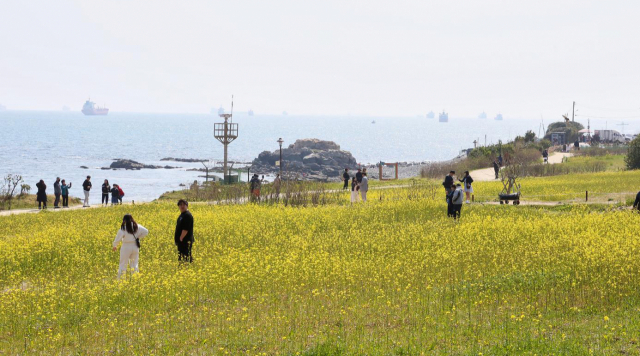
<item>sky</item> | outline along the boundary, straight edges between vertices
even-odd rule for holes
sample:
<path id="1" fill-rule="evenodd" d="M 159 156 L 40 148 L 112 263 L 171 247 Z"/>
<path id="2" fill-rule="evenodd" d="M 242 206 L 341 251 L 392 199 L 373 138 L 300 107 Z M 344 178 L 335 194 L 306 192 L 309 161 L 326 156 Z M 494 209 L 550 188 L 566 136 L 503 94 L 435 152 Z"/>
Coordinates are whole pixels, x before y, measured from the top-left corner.
<path id="1" fill-rule="evenodd" d="M 360 1 L 332 0 L 314 1 L 108 0 L 44 0 L 0 1 L 0 104 L 15 110 L 59 110 L 65 105 L 77 111 L 88 97 L 114 111 L 134 112 L 206 113 L 222 104 L 227 110 L 233 93 L 236 111 L 254 110 L 258 114 L 341 115 L 412 116 L 445 110 L 453 117 L 474 117 L 484 110 L 491 117 L 500 112 L 507 118 L 557 117 L 571 111 L 574 100 L 581 115 L 640 118 L 640 1 L 551 0 L 521 1 L 476 0 Z"/>

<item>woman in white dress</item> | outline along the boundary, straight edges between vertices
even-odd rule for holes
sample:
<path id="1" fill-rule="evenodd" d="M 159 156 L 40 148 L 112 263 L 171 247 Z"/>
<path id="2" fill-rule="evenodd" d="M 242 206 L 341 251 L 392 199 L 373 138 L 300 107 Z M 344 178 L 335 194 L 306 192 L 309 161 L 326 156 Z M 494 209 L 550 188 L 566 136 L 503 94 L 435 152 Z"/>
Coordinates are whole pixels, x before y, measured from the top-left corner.
<path id="1" fill-rule="evenodd" d="M 134 271 L 134 273 L 139 272 L 138 267 L 140 244 L 140 239 L 141 239 L 147 236 L 149 231 L 141 225 L 138 225 L 130 214 L 128 214 L 123 217 L 123 221 L 119 230 L 113 242 L 113 251 L 116 251 L 119 243 L 122 242 L 122 245 L 120 249 L 120 260 L 118 274 L 118 280 L 124 272 L 126 272 L 128 264 Z"/>
<path id="2" fill-rule="evenodd" d="M 352 177 L 351 190 L 351 203 L 355 203 L 358 202 L 359 196 L 359 186 L 356 177 L 354 177 L 356 176 Z"/>

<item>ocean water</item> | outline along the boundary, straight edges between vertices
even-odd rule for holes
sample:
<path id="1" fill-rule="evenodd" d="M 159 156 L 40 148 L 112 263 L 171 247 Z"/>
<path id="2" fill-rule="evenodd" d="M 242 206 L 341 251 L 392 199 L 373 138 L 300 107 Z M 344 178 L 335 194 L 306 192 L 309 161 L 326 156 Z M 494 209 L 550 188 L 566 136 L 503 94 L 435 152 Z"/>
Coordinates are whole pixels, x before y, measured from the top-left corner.
<path id="1" fill-rule="evenodd" d="M 86 175 L 91 175 L 94 186 L 93 203 L 99 202 L 99 187 L 105 179 L 121 185 L 126 193 L 125 200 L 152 201 L 168 190 L 180 189 L 180 185 L 202 179 L 203 172 L 188 172 L 187 168 L 201 168 L 201 163 L 159 162 L 164 157 L 192 158 L 222 160 L 224 147 L 213 136 L 214 123 L 222 121 L 216 114 L 153 114 L 112 112 L 107 116 L 85 116 L 78 112 L 0 111 L 0 174 L 21 174 L 34 190 L 38 179 L 44 179 L 48 186 L 48 192 L 53 193 L 53 181 L 58 176 L 74 183 L 71 195 L 82 196 L 81 184 Z M 473 147 L 473 141 L 494 143 L 500 139 L 504 141 L 530 130 L 538 133 L 540 119 L 512 119 L 505 115 L 505 120 L 459 118 L 451 117 L 448 123 L 439 123 L 437 119 L 380 117 L 273 116 L 234 114 L 234 122 L 239 123 L 239 138 L 229 146 L 229 160 L 252 161 L 262 150 L 278 150 L 277 139 L 283 137 L 285 147 L 302 138 L 316 138 L 333 141 L 352 153 L 360 163 L 448 160 L 458 155 L 461 149 Z M 101 170 L 100 167 L 108 167 L 115 158 L 132 159 L 145 164 L 178 166 L 182 168 L 132 171 Z M 637 132 L 640 125 L 634 124 L 626 128 L 626 132 Z"/>

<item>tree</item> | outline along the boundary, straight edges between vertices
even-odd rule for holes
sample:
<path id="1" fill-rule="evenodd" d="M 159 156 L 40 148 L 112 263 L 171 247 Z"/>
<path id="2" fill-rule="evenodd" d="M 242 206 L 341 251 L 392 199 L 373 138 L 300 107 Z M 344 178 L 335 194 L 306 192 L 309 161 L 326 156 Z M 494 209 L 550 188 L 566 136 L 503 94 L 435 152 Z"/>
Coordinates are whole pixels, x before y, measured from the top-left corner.
<path id="1" fill-rule="evenodd" d="M 553 123 L 548 126 L 547 131 L 544 138 L 550 140 L 551 138 L 551 133 L 558 132 L 565 132 L 565 142 L 570 143 L 578 140 L 580 134 L 579 133 L 580 130 L 584 129 L 584 126 L 578 122 L 568 121 L 570 122 L 557 122 Z"/>
<path id="2" fill-rule="evenodd" d="M 628 169 L 640 169 L 640 136 L 638 136 L 630 142 L 625 160 L 626 165 Z"/>
<path id="3" fill-rule="evenodd" d="M 16 175 L 8 174 L 3 180 L 0 184 L 0 209 L 4 209 L 6 207 L 9 211 L 11 208 L 12 201 L 16 194 L 16 189 L 23 183 L 23 179 L 21 175 Z"/>
<path id="4" fill-rule="evenodd" d="M 524 142 L 527 143 L 531 143 L 535 141 L 536 136 L 534 132 L 530 130 L 528 130 L 525 134 L 524 138 Z"/>

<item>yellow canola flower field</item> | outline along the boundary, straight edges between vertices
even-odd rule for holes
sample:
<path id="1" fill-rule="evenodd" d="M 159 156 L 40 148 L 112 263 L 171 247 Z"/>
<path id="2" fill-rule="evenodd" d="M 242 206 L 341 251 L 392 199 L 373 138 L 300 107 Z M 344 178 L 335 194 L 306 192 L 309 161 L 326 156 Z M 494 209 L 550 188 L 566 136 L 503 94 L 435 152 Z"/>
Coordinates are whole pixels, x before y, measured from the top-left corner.
<path id="1" fill-rule="evenodd" d="M 596 200 L 604 203 L 608 200 L 623 201 L 634 198 L 640 187 L 640 170 L 631 171 L 586 173 L 535 178 L 524 178 L 517 180 L 521 185 L 521 191 L 523 199 L 529 201 L 574 201 L 585 202 L 585 192 L 588 191 L 590 201 Z M 485 201 L 498 200 L 498 195 L 503 188 L 501 181 L 492 181 L 488 182 L 474 182 L 473 186 L 476 193 L 476 198 Z"/>
<path id="2" fill-rule="evenodd" d="M 175 204 L 154 204 L 0 217 L 0 354 L 90 354 L 145 354 L 352 355 L 477 354 L 494 355 L 531 354 L 588 354 L 639 353 L 640 317 L 640 216 L 627 211 L 603 212 L 584 205 L 561 210 L 520 206 L 464 206 L 460 223 L 446 218 L 442 193 L 433 198 L 407 189 L 371 190 L 369 203 L 298 208 L 255 205 L 217 206 L 192 204 L 195 225 L 194 264 L 179 266 L 172 236 L 178 212 Z M 132 213 L 136 220 L 150 230 L 140 252 L 140 273 L 116 280 L 119 253 L 111 251 L 111 244 L 124 213 Z"/>

